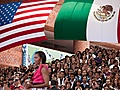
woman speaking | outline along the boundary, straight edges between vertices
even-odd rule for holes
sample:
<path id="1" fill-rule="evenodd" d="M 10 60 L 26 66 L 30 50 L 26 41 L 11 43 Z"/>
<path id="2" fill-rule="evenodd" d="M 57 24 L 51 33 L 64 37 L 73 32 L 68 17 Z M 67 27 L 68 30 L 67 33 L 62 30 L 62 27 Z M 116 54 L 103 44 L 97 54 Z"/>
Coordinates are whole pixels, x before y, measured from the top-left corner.
<path id="1" fill-rule="evenodd" d="M 47 90 L 47 88 L 49 85 L 49 77 L 48 68 L 45 64 L 46 60 L 46 56 L 44 52 L 41 51 L 37 51 L 34 56 L 34 60 L 36 65 L 38 65 L 38 70 L 37 68 L 33 75 L 32 79 L 32 83 L 28 82 L 30 83 L 26 83 L 26 85 L 25 85 L 27 89 L 31 89 L 30 88 L 33 90 Z"/>

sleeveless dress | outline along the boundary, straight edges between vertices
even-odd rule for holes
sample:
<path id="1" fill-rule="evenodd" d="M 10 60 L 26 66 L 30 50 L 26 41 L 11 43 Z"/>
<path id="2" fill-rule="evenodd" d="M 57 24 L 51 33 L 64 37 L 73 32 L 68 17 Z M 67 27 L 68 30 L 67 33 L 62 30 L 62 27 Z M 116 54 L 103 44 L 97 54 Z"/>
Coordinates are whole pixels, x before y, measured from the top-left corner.
<path id="1" fill-rule="evenodd" d="M 40 64 L 39 68 L 36 70 L 32 78 L 33 82 L 33 84 L 38 84 L 42 83 L 40 84 L 44 83 L 44 81 L 41 70 L 44 66 L 48 71 L 48 67 L 46 65 L 42 64 Z M 32 90 L 47 90 L 47 87 L 43 87 L 45 88 L 32 88 Z"/>

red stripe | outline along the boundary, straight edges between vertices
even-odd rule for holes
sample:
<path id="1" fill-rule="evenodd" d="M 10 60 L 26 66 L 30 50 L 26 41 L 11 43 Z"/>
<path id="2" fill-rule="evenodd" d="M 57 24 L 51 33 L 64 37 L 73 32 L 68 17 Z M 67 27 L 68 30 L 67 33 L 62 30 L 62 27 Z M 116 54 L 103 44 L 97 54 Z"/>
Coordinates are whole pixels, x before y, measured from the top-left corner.
<path id="1" fill-rule="evenodd" d="M 50 1 L 52 2 L 47 2 L 34 4 L 31 5 L 21 6 L 18 8 L 20 9 L 24 8 L 29 7 L 40 5 L 51 4 L 56 4 L 58 2 L 54 1 Z"/>
<path id="2" fill-rule="evenodd" d="M 12 22 L 14 22 L 27 19 L 36 17 L 49 16 L 49 13 L 44 13 L 46 14 L 42 13 L 44 14 L 35 14 L 28 16 L 21 17 L 13 20 Z"/>
<path id="3" fill-rule="evenodd" d="M 118 43 L 120 43 L 120 11 L 119 9 L 119 13 L 118 22 Z"/>
<path id="4" fill-rule="evenodd" d="M 43 8 L 35 8 L 31 10 L 26 10 L 21 12 L 17 12 L 15 15 L 15 16 L 21 14 L 30 12 L 43 10 L 52 10 L 54 8 L 50 7 L 47 7 Z"/>
<path id="5" fill-rule="evenodd" d="M 44 37 L 40 37 L 28 39 L 24 40 L 14 43 L 8 45 L 4 47 L 0 48 L 0 51 L 3 51 L 11 48 L 16 46 L 28 43 L 31 43 L 40 41 L 47 40 L 46 36 L 42 36 Z"/>
<path id="6" fill-rule="evenodd" d="M 3 41 L 9 40 L 13 38 L 14 38 L 25 35 L 39 32 L 43 32 L 44 30 L 44 28 L 35 28 L 37 29 L 33 29 L 21 32 L 13 34 L 12 34 L 1 39 L 0 38 L 0 42 L 5 42 Z"/>
<path id="7" fill-rule="evenodd" d="M 17 25 L 6 29 L 0 31 L 1 34 L 12 30 L 15 29 L 20 28 L 26 26 L 32 25 L 45 23 L 47 21 L 45 20 L 40 20 L 42 21 L 37 21 L 26 23 Z"/>

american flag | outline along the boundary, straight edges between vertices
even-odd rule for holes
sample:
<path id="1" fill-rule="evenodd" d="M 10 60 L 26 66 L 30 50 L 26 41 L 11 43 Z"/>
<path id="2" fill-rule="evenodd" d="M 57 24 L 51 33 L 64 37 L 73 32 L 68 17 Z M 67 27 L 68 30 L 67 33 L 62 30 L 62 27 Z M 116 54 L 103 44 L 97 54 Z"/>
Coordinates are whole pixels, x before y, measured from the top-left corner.
<path id="1" fill-rule="evenodd" d="M 15 2 L 4 4 L 0 4 L 0 51 L 2 51 L 10 48 L 15 46 L 27 43 L 35 42 L 47 39 L 44 33 L 44 27 L 47 19 L 50 13 L 55 5 L 58 1 L 59 0 L 25 0 L 22 2 Z"/>

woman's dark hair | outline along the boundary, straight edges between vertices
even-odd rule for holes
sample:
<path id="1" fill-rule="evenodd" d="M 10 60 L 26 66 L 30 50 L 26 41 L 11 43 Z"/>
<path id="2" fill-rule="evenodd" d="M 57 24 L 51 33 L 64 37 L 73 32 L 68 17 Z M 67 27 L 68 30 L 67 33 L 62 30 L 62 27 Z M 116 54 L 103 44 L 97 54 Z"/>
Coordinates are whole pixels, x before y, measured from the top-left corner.
<path id="1" fill-rule="evenodd" d="M 37 54 L 38 54 L 42 60 L 42 64 L 45 64 L 46 62 L 46 56 L 44 52 L 42 51 L 38 51 L 34 53 Z"/>
<path id="2" fill-rule="evenodd" d="M 83 77 L 85 77 L 86 77 L 87 80 L 87 76 L 88 75 L 84 75 L 84 76 L 83 76 L 82 75 L 82 81 L 83 79 Z"/>
<path id="3" fill-rule="evenodd" d="M 66 86 L 68 84 L 70 84 L 70 87 L 72 85 L 71 82 L 66 82 Z"/>
<path id="4" fill-rule="evenodd" d="M 81 81 L 80 80 L 76 80 L 76 86 L 78 81 L 81 85 Z"/>

